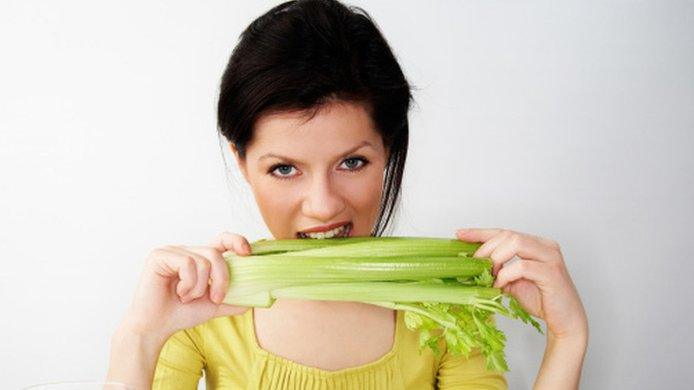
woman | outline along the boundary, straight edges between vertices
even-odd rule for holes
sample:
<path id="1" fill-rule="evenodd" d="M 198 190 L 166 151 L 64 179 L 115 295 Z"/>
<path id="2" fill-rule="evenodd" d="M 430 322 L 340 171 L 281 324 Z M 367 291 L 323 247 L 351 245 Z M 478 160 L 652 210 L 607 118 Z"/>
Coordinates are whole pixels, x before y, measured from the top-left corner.
<path id="1" fill-rule="evenodd" d="M 324 237 L 382 235 L 398 203 L 408 143 L 408 111 L 411 100 L 410 88 L 390 48 L 367 13 L 357 8 L 348 8 L 334 0 L 299 0 L 280 4 L 253 22 L 243 33 L 223 75 L 218 106 L 218 124 L 274 238 L 320 239 Z M 246 256 L 251 252 L 246 239 L 241 235 L 224 232 L 208 246 L 166 246 L 150 252 L 133 301 L 113 339 L 109 380 L 124 382 L 142 388 L 169 389 L 195 389 L 204 369 L 208 388 L 384 389 L 467 388 L 503 389 L 508 387 L 503 375 L 486 369 L 484 357 L 478 352 L 466 358 L 445 353 L 437 359 L 429 350 L 419 353 L 417 335 L 404 327 L 402 313 L 357 302 L 278 300 L 271 308 L 250 310 L 221 303 L 228 284 L 228 273 L 221 254 L 229 249 Z M 517 297 L 528 312 L 545 320 L 547 327 L 547 347 L 535 388 L 558 389 L 577 388 L 589 333 L 585 311 L 565 267 L 559 246 L 553 240 L 503 229 L 469 229 L 456 232 L 459 239 L 484 243 L 474 255 L 494 259 L 495 286 Z M 515 255 L 522 259 L 502 268 Z"/>

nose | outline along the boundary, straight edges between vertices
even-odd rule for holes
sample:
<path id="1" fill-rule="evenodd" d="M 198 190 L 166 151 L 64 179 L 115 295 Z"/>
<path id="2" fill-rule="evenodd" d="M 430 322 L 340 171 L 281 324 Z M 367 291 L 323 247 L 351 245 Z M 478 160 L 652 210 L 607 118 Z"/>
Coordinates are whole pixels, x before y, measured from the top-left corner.
<path id="1" fill-rule="evenodd" d="M 335 188 L 331 182 L 330 178 L 325 175 L 320 175 L 313 180 L 303 203 L 302 210 L 305 216 L 312 218 L 322 223 L 335 222 L 336 218 L 342 213 L 346 205 L 341 193 Z"/>

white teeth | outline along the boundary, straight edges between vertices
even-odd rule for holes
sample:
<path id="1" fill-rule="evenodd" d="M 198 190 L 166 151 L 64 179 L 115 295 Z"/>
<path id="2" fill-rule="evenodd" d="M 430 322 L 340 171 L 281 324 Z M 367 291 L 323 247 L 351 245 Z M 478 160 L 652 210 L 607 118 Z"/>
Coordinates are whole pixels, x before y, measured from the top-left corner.
<path id="1" fill-rule="evenodd" d="M 345 232 L 345 228 L 349 226 L 349 224 L 347 224 L 326 232 L 306 233 L 300 233 L 301 236 L 304 237 L 316 239 L 321 239 L 332 238 L 336 236 L 346 236 L 346 234 L 342 234 L 343 232 L 348 233 L 350 232 L 348 231 Z"/>

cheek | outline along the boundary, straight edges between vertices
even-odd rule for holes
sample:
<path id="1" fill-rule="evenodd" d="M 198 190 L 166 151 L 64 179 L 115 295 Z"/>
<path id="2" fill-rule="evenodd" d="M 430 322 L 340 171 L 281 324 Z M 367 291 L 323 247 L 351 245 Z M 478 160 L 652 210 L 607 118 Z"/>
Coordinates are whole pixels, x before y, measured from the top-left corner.
<path id="1" fill-rule="evenodd" d="M 260 212 L 269 228 L 274 231 L 280 230 L 287 226 L 292 226 L 291 221 L 300 206 L 301 189 L 298 186 L 282 185 L 269 180 L 262 180 L 254 182 L 253 189 L 254 196 Z"/>
<path id="2" fill-rule="evenodd" d="M 361 212 L 370 216 L 374 215 L 378 211 L 382 194 L 382 188 L 383 174 L 376 170 L 371 170 L 368 174 L 362 175 L 355 179 L 349 179 L 344 182 L 343 194 L 349 194 L 347 198 L 352 207 Z"/>

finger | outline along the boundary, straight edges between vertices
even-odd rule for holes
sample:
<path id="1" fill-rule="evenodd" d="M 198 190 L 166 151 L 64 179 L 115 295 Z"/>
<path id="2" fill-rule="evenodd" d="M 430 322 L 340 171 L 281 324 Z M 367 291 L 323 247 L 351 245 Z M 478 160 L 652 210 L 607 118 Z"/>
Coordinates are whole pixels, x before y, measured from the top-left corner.
<path id="1" fill-rule="evenodd" d="M 534 260 L 544 262 L 548 262 L 553 260 L 553 254 L 552 250 L 532 237 L 527 235 L 515 232 L 510 232 L 498 245 L 489 256 L 493 262 L 493 275 L 497 274 L 502 265 L 516 256 L 526 260 Z"/>
<path id="2" fill-rule="evenodd" d="M 181 297 L 190 292 L 197 282 L 197 276 L 195 260 L 191 257 L 174 250 L 171 246 L 160 248 L 153 250 L 151 256 L 155 265 L 155 272 L 167 280 L 174 276 L 178 277 L 179 281 L 176 286 L 176 294 Z"/>
<path id="3" fill-rule="evenodd" d="M 197 279 L 194 287 L 185 295 L 181 298 L 185 302 L 199 298 L 204 295 L 205 295 L 208 289 L 211 267 L 210 261 L 205 257 L 193 251 L 188 250 L 184 247 L 172 247 L 172 250 L 176 251 L 181 254 L 189 256 L 193 258 L 195 263 Z"/>
<path id="4" fill-rule="evenodd" d="M 456 236 L 460 239 L 464 241 L 473 242 L 485 242 L 499 233 L 504 229 L 496 228 L 490 229 L 472 228 L 468 228 L 466 229 L 458 229 L 456 232 Z"/>
<path id="5" fill-rule="evenodd" d="M 179 256 L 180 264 L 178 275 L 180 281 L 177 285 L 176 290 L 179 297 L 182 297 L 191 292 L 197 282 L 197 275 L 195 262 L 192 258 L 185 256 Z"/>
<path id="6" fill-rule="evenodd" d="M 473 257 L 490 257 L 491 253 L 498 247 L 501 242 L 508 238 L 511 232 L 507 230 L 503 229 L 498 229 L 498 232 L 492 237 L 487 240 L 477 249 L 473 255 Z M 499 267 L 497 266 L 492 268 L 492 275 L 496 275 Z"/>
<path id="7" fill-rule="evenodd" d="M 502 230 L 494 236 L 485 242 L 477 249 L 473 255 L 473 257 L 489 257 L 492 252 L 496 249 L 501 242 L 509 237 L 510 233 L 509 231 Z"/>
<path id="8" fill-rule="evenodd" d="M 527 279 L 539 285 L 545 284 L 546 280 L 546 272 L 543 272 L 543 269 L 546 265 L 540 262 L 528 260 L 518 260 L 503 267 L 499 272 L 493 285 L 493 287 L 502 289 L 506 292 L 508 292 L 507 284 L 523 278 Z"/>
<path id="9" fill-rule="evenodd" d="M 501 253 L 501 257 L 508 257 L 507 253 L 513 252 L 514 254 L 523 259 L 536 260 L 546 262 L 554 261 L 556 258 L 556 252 L 550 247 L 536 238 L 532 236 L 515 232 L 511 232 L 506 239 L 499 245 L 495 251 L 499 251 Z"/>
<path id="10" fill-rule="evenodd" d="M 211 244 L 211 246 L 222 253 L 228 250 L 233 250 L 236 254 L 243 255 L 251 255 L 251 248 L 249 243 L 246 238 L 240 235 L 226 231 L 215 238 Z"/>
<path id="11" fill-rule="evenodd" d="M 184 247 L 188 250 L 199 254 L 207 258 L 211 262 L 210 277 L 210 300 L 215 303 L 220 304 L 223 300 L 225 298 L 229 282 L 229 274 L 227 264 L 221 253 L 212 247 L 195 246 L 193 247 Z"/>

